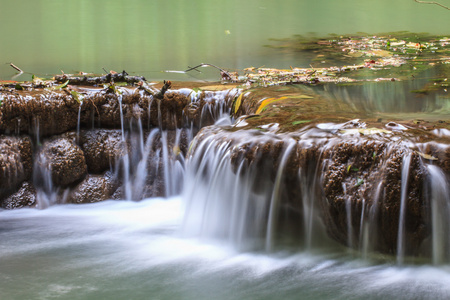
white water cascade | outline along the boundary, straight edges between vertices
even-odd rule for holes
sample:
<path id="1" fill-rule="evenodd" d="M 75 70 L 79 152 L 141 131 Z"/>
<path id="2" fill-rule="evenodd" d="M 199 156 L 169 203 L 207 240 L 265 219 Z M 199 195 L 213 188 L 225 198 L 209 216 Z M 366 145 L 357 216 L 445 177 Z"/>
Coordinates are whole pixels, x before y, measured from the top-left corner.
<path id="1" fill-rule="evenodd" d="M 405 251 L 405 223 L 407 199 L 408 187 L 408 180 L 411 161 L 411 155 L 409 152 L 403 159 L 402 169 L 401 176 L 401 189 L 400 210 L 397 243 L 397 261 L 400 265 L 404 263 Z"/>
<path id="2" fill-rule="evenodd" d="M 449 218 L 450 214 L 450 193 L 448 180 L 441 169 L 433 165 L 428 165 L 427 167 L 429 174 L 429 178 L 431 193 L 431 205 L 432 227 L 432 255 L 434 264 L 441 264 L 450 262 L 450 243 L 449 239 L 450 235 L 450 222 Z"/>

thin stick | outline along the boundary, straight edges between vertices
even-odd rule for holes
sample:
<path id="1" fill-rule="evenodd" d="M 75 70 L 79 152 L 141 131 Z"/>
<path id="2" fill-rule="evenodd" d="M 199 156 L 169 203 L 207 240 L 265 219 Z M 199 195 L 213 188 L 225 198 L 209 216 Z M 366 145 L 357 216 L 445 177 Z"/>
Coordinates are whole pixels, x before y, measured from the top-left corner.
<path id="1" fill-rule="evenodd" d="M 184 72 L 188 72 L 192 70 L 195 70 L 200 67 L 209 66 L 215 68 L 219 70 L 225 74 L 230 78 L 232 78 L 232 77 L 228 72 L 221 68 L 211 64 L 203 63 L 197 66 L 193 67 L 192 67 L 184 71 Z"/>
<path id="2" fill-rule="evenodd" d="M 10 63 L 10 66 L 16 70 L 21 73 L 24 73 L 21 69 L 12 63 Z"/>
<path id="3" fill-rule="evenodd" d="M 448 7 L 438 2 L 432 1 L 427 1 L 415 0 L 415 2 L 425 4 L 434 4 L 439 6 L 448 10 L 450 10 L 450 7 Z"/>

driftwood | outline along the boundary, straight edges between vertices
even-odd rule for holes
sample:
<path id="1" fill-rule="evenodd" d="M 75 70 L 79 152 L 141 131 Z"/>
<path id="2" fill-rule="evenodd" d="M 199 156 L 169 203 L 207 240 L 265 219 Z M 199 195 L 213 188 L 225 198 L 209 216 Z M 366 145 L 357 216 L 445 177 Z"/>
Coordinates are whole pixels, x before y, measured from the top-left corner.
<path id="1" fill-rule="evenodd" d="M 103 76 L 94 77 L 86 76 L 74 76 L 65 74 L 57 75 L 53 78 L 59 83 L 63 83 L 69 80 L 69 84 L 76 85 L 91 85 L 109 83 L 113 82 L 117 82 L 136 83 L 142 81 L 147 81 L 143 76 L 129 76 L 127 72 L 125 71 L 119 73 L 109 73 Z"/>
<path id="2" fill-rule="evenodd" d="M 445 9 L 450 10 L 450 7 L 448 7 L 438 2 L 432 1 L 427 1 L 415 0 L 415 2 L 425 4 L 432 4 L 437 5 Z"/>

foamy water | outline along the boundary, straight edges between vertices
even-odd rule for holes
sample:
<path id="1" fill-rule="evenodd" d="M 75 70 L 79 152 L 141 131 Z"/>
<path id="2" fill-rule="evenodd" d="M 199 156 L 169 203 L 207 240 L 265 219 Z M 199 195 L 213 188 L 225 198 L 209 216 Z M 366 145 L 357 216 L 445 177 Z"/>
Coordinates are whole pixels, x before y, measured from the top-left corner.
<path id="1" fill-rule="evenodd" d="M 450 268 L 446 266 L 396 266 L 395 263 L 372 264 L 352 257 L 345 253 L 279 252 L 269 254 L 262 252 L 238 252 L 230 245 L 182 235 L 181 227 L 184 210 L 183 198 L 175 197 L 167 200 L 156 198 L 139 202 L 109 201 L 94 204 L 54 206 L 44 210 L 25 209 L 13 211 L 0 211 L 0 299 L 344 299 L 447 299 L 450 295 Z"/>

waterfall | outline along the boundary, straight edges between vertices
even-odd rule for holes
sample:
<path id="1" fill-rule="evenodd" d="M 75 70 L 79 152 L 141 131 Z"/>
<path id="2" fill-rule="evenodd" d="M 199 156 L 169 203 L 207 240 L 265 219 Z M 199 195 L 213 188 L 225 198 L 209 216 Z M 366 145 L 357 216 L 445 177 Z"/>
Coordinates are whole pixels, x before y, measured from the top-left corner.
<path id="1" fill-rule="evenodd" d="M 287 141 L 288 146 L 285 149 L 278 168 L 276 176 L 275 182 L 270 201 L 270 205 L 269 212 L 265 247 L 266 251 L 271 251 L 273 248 L 273 241 L 275 233 L 275 229 L 277 222 L 277 216 L 279 208 L 280 203 L 281 191 L 281 182 L 284 175 L 284 171 L 286 164 L 286 162 L 291 152 L 295 145 L 294 141 Z"/>
<path id="2" fill-rule="evenodd" d="M 399 223 L 398 227 L 397 250 L 397 262 L 402 265 L 404 261 L 405 251 L 405 235 L 406 221 L 405 219 L 406 215 L 408 191 L 408 182 L 411 160 L 412 154 L 408 153 L 403 159 L 402 169 L 401 176 L 401 191 L 400 208 Z"/>
<path id="3" fill-rule="evenodd" d="M 436 264 L 448 263 L 450 260 L 450 223 L 449 219 L 450 213 L 450 193 L 448 181 L 443 171 L 439 168 L 433 165 L 428 165 L 427 167 L 429 174 L 429 183 L 431 191 L 431 207 L 432 229 L 432 253 L 433 263 Z"/>
<path id="4" fill-rule="evenodd" d="M 240 145 L 234 145 L 229 141 L 222 141 L 211 136 L 200 142 L 196 147 L 195 154 L 188 155 L 185 178 L 185 186 L 182 197 L 186 200 L 186 211 L 183 227 L 183 231 L 186 236 L 193 236 L 210 239 L 218 239 L 229 242 L 240 249 L 259 248 L 264 246 L 264 237 L 267 231 L 267 220 L 269 212 L 270 200 L 275 198 L 275 194 L 272 198 L 274 183 L 269 181 L 270 174 L 263 174 L 255 167 L 259 161 L 259 156 L 250 162 L 243 160 L 237 162 L 232 160 Z"/>

